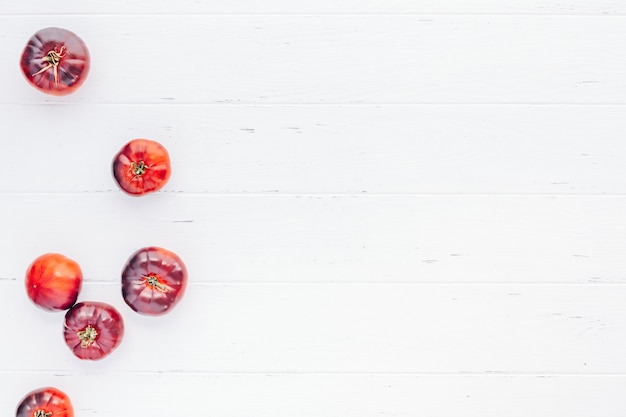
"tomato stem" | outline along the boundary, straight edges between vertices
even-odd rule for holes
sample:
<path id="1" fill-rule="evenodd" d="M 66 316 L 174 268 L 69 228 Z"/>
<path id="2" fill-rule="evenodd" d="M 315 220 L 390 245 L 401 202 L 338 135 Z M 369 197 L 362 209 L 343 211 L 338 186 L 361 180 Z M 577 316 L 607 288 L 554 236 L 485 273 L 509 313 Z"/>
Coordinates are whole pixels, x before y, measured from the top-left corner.
<path id="1" fill-rule="evenodd" d="M 40 74 L 46 71 L 51 68 L 53 69 L 55 82 L 58 86 L 58 66 L 62 58 L 65 57 L 64 51 L 66 46 L 62 46 L 57 52 L 56 48 L 48 52 L 42 59 L 42 60 L 48 64 L 48 65 L 43 68 L 39 71 L 31 75 L 34 76 Z"/>
<path id="2" fill-rule="evenodd" d="M 158 276 L 152 274 L 145 277 L 145 282 L 149 285 L 153 287 L 162 292 L 166 292 L 168 291 L 168 287 L 159 281 L 159 280 Z"/>
<path id="3" fill-rule="evenodd" d="M 51 412 L 46 413 L 45 410 L 39 409 L 34 413 L 33 417 L 48 417 L 52 416 L 53 413 Z"/>
<path id="4" fill-rule="evenodd" d="M 77 333 L 78 338 L 81 340 L 81 348 L 86 348 L 93 344 L 98 334 L 97 330 L 89 325 L 83 330 Z"/>
<path id="5" fill-rule="evenodd" d="M 134 176 L 141 176 L 145 173 L 148 168 L 148 166 L 143 162 L 145 161 L 140 161 L 137 165 L 135 162 L 131 162 L 131 170 Z"/>

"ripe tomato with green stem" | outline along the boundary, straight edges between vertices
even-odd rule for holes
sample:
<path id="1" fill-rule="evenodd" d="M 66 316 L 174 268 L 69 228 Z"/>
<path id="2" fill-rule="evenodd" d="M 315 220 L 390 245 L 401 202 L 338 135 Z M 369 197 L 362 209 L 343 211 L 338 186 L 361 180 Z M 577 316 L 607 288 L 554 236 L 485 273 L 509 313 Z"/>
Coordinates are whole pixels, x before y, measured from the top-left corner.
<path id="1" fill-rule="evenodd" d="M 74 417 L 74 411 L 69 397 L 62 391 L 54 387 L 44 387 L 32 391 L 25 395 L 18 405 L 16 411 L 16 417 Z"/>
<path id="2" fill-rule="evenodd" d="M 139 313 L 149 315 L 161 315 L 168 312 L 181 300 L 186 288 L 188 277 L 187 269 L 181 258 L 175 253 L 161 247 L 145 247 L 132 254 L 122 271 L 122 294 L 125 301 L 130 308 Z"/>
<path id="3" fill-rule="evenodd" d="M 169 154 L 164 146 L 155 141 L 140 138 L 129 141 L 115 156 L 112 163 L 113 176 L 122 190 L 131 195 L 138 196 L 160 190 L 167 182 L 171 174 L 171 167 Z"/>
<path id="4" fill-rule="evenodd" d="M 45 93 L 58 96 L 66 95 L 74 92 L 82 85 L 86 78 L 90 67 L 90 55 L 85 43 L 74 33 L 66 29 L 50 27 L 38 31 L 29 39 L 23 51 L 20 62 L 21 69 L 27 81 L 35 88 Z"/>
<path id="5" fill-rule="evenodd" d="M 66 314 L 64 324 L 64 337 L 67 345 L 79 359 L 98 360 L 107 356 L 119 346 L 122 340 L 124 332 L 124 324 L 121 314 L 111 305 L 101 302 L 86 301 L 75 304 Z"/>

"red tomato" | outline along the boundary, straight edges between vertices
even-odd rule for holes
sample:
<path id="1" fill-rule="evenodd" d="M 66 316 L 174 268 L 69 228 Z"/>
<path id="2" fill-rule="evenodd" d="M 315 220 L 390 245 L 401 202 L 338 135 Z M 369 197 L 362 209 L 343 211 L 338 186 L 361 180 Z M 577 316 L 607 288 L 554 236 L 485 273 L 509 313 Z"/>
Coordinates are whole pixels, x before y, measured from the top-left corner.
<path id="1" fill-rule="evenodd" d="M 159 190 L 165 185 L 169 178 L 171 173 L 170 161 L 168 152 L 162 145 L 157 142 L 145 139 L 134 139 L 125 145 L 115 157 L 113 161 L 113 174 L 121 189 L 131 195 L 140 195 Z"/>
<path id="2" fill-rule="evenodd" d="M 70 308 L 76 301 L 82 285 L 82 271 L 77 263 L 61 254 L 49 253 L 36 258 L 28 268 L 26 275 L 25 283 L 28 296 L 34 303 L 44 309 L 52 311 L 61 311 Z"/>
<path id="3" fill-rule="evenodd" d="M 127 262 L 122 273 L 122 294 L 125 301 L 134 311 L 148 315 L 161 315 L 171 310 L 181 299 L 186 288 L 187 280 L 187 269 L 180 257 L 174 253 L 165 249 L 156 247 L 147 247 L 139 250 L 132 255 Z"/>
<path id="4" fill-rule="evenodd" d="M 90 67 L 90 59 L 88 49 L 82 40 L 74 33 L 61 28 L 49 27 L 36 32 L 28 41 L 21 58 L 21 69 L 28 82 L 36 88 L 45 93 L 60 96 L 72 93 L 85 81 Z"/>
<path id="5" fill-rule="evenodd" d="M 64 327 L 64 335 L 66 344 L 79 359 L 97 360 L 105 357 L 118 347 L 122 340 L 124 331 L 124 323 L 121 315 L 113 306 L 100 302 L 79 302 L 66 313 Z"/>
<path id="6" fill-rule="evenodd" d="M 45 387 L 29 392 L 21 401 L 17 406 L 16 417 L 73 417 L 74 413 L 72 405 L 69 398 L 65 393 L 54 387 Z"/>

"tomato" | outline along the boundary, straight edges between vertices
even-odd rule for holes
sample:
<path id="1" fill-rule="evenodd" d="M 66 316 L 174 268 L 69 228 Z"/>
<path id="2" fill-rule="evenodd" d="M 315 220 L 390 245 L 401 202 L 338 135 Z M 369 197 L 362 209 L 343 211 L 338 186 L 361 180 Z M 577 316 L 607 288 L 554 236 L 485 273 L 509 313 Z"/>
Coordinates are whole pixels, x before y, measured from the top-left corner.
<path id="1" fill-rule="evenodd" d="M 22 71 L 28 82 L 36 88 L 45 93 L 60 96 L 72 93 L 82 85 L 86 78 L 90 67 L 90 58 L 88 50 L 83 41 L 73 32 L 60 28 L 50 27 L 38 31 L 29 39 L 22 54 L 20 63 Z"/>
<path id="2" fill-rule="evenodd" d="M 140 195 L 161 189 L 166 183 L 171 175 L 171 171 L 169 155 L 166 149 L 159 143 L 151 140 L 143 139 L 134 139 L 125 145 L 114 158 L 113 163 L 113 175 L 122 190 L 131 195 Z"/>
<path id="3" fill-rule="evenodd" d="M 78 302 L 66 313 L 64 327 L 64 335 L 66 344 L 79 359 L 97 360 L 105 357 L 118 347 L 122 340 L 124 332 L 124 324 L 121 314 L 111 305 L 100 302 L 86 302 Z"/>
<path id="4" fill-rule="evenodd" d="M 125 301 L 134 311 L 148 315 L 161 315 L 171 310 L 181 299 L 185 291 L 187 283 L 187 269 L 180 257 L 171 251 L 157 247 L 147 247 L 139 250 L 130 257 L 123 269 L 122 276 L 122 294 Z"/>
<path id="5" fill-rule="evenodd" d="M 25 396 L 17 406 L 16 417 L 73 417 L 74 413 L 72 405 L 69 398 L 65 393 L 58 389 L 53 387 L 44 387 L 30 392 Z"/>
<path id="6" fill-rule="evenodd" d="M 76 301 L 82 285 L 82 272 L 78 263 L 63 255 L 55 253 L 49 253 L 40 256 L 34 260 L 28 268 L 26 274 L 25 284 L 28 296 L 35 304 L 46 310 L 53 311 L 61 311 L 70 308 Z"/>

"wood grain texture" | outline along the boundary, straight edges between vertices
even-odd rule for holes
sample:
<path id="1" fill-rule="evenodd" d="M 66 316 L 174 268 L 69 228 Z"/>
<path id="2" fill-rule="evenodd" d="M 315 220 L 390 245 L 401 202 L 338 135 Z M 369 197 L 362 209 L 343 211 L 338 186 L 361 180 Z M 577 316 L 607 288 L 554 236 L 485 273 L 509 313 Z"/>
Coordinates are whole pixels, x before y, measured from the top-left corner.
<path id="1" fill-rule="evenodd" d="M 85 13 L 92 14 L 143 14 L 147 13 L 180 14 L 227 13 L 245 14 L 264 13 L 276 13 L 280 14 L 299 13 L 323 14 L 328 13 L 368 13 L 372 14 L 391 13 L 450 14 L 555 14 L 566 15 L 589 14 L 609 15 L 626 14 L 626 5 L 618 0 L 474 0 L 470 2 L 453 0 L 359 0 L 328 0 L 308 1 L 266 0 L 262 2 L 251 0 L 224 0 L 214 1 L 180 0 L 173 2 L 165 0 L 152 0 L 149 4 L 141 0 L 111 0 L 98 4 L 95 10 L 93 5 L 80 0 L 68 0 L 61 2 L 52 2 L 44 0 L 34 0 L 27 2 L 4 2 L 0 7 L 0 14 L 59 14 L 68 15 Z"/>
<path id="2" fill-rule="evenodd" d="M 6 118 L 0 126 L 0 135 L 6 138 L 3 147 L 4 164 L 0 164 L 0 192 L 109 192 L 117 189 L 110 173 L 111 160 L 124 143 L 136 137 L 152 138 L 164 144 L 171 154 L 174 174 L 165 189 L 170 192 L 215 193 L 315 193 L 542 194 L 624 194 L 626 171 L 623 148 L 626 120 L 623 106 L 474 106 L 470 105 L 440 106 L 416 105 L 382 106 L 298 106 L 140 105 L 134 106 L 84 105 L 69 103 L 65 105 L 0 105 L 0 113 L 19 116 Z M 37 151 L 24 153 L 24 145 L 36 147 Z M 37 128 L 23 129 L 25 123 L 34 124 Z"/>
<path id="3" fill-rule="evenodd" d="M 156 318 L 140 316 L 124 305 L 118 284 L 93 283 L 84 286 L 80 300 L 99 300 L 116 305 L 125 318 L 126 335 L 118 350 L 102 361 L 88 364 L 74 357 L 62 339 L 62 313 L 54 314 L 40 310 L 27 301 L 22 282 L 2 281 L 0 285 L 1 301 L 22 300 L 11 311 L 1 313 L 0 324 L 7 334 L 22 335 L 0 348 L 0 369 L 18 372 L 160 372 L 275 373 L 333 373 L 500 374 L 625 374 L 626 368 L 622 342 L 626 336 L 626 287 L 601 285 L 565 286 L 482 285 L 280 284 L 212 285 L 192 283 L 183 301 L 169 315 Z M 14 362 L 15 351 L 29 361 Z"/>
<path id="4" fill-rule="evenodd" d="M 39 377 L 40 384 L 58 386 L 71 395 L 77 415 L 107 416 L 118 415 L 149 415 L 155 417 L 169 417 L 173 415 L 222 415 L 236 417 L 291 417 L 295 415 L 306 417 L 356 415 L 364 417 L 372 417 L 386 414 L 401 417 L 424 415 L 435 417 L 458 417 L 475 416 L 500 417 L 505 414 L 512 417 L 552 417 L 562 415 L 573 417 L 586 417 L 599 414 L 606 417 L 621 417 L 620 397 L 626 386 L 626 377 L 534 376 L 426 376 L 402 375 L 262 375 L 149 374 L 145 375 L 112 373 L 110 378 L 116 381 L 112 387 L 111 380 L 102 373 L 65 372 L 58 374 L 44 374 Z M 32 388 L 33 375 L 28 373 L 6 373 L 1 376 L 12 381 L 5 391 L 6 397 L 18 399 Z M 0 402 L 0 412 L 4 415 L 13 415 L 15 404 Z M 107 395 L 94 395 L 95 391 Z M 499 398 L 494 401 L 493 393 Z"/>
<path id="5" fill-rule="evenodd" d="M 429 18 L 407 15 L 367 16 L 186 16 L 60 16 L 54 23 L 80 34 L 90 48 L 93 64 L 89 79 L 74 96 L 53 101 L 81 103 L 309 103 L 313 104 L 360 103 L 625 103 L 626 87 L 622 79 L 626 68 L 626 17 L 440 16 Z M 0 24 L 5 33 L 0 39 L 0 49 L 11 57 L 19 57 L 27 39 L 37 30 L 51 24 L 48 16 L 1 16 Z M 51 101 L 30 87 L 16 69 L 18 58 L 14 65 L 0 65 L 0 78 L 6 83 L 0 102 L 30 104 Z"/>
<path id="6" fill-rule="evenodd" d="M 71 394 L 77 415 L 109 416 L 120 414 L 120 404 L 124 405 L 124 415 L 146 415 L 161 417 L 202 412 L 210 415 L 276 417 L 291 417 L 295 415 L 307 417 L 356 415 L 370 417 L 386 414 L 402 417 L 425 415 L 436 417 L 464 417 L 469 415 L 499 417 L 505 414 L 513 417 L 566 415 L 573 417 L 585 417 L 598 414 L 608 417 L 620 417 L 621 410 L 613 406 L 615 398 L 619 398 L 626 387 L 626 377 L 592 377 L 568 376 L 555 377 L 533 376 L 425 376 L 403 375 L 210 375 L 152 374 L 144 375 L 111 373 L 117 382 L 113 385 L 100 373 L 67 373 L 54 375 L 42 375 L 39 382 L 61 387 Z M 11 373 L 1 375 L 13 381 L 5 394 L 18 399 L 32 387 L 33 375 L 26 373 Z M 4 415 L 13 415 L 15 404 L 6 403 L 0 409 Z M 115 402 L 107 395 L 93 396 L 94 392 L 115 394 Z M 494 402 L 493 393 L 498 393 L 498 400 Z M 149 401 L 138 401 L 142 395 Z"/>
<path id="7" fill-rule="evenodd" d="M 308 282 L 533 283 L 626 283 L 626 217 L 626 198 L 622 197 L 428 196 L 236 196 L 165 193 L 137 199 L 118 192 L 105 194 L 3 194 L 1 202 L 5 215 L 0 223 L 2 235 L 9 237 L 0 241 L 0 251 L 8 262 L 4 263 L 0 278 L 21 280 L 29 263 L 43 252 L 60 252 L 74 259 L 82 266 L 87 280 L 117 282 L 126 259 L 136 250 L 145 246 L 162 246 L 180 254 L 191 271 L 195 282 Z"/>

